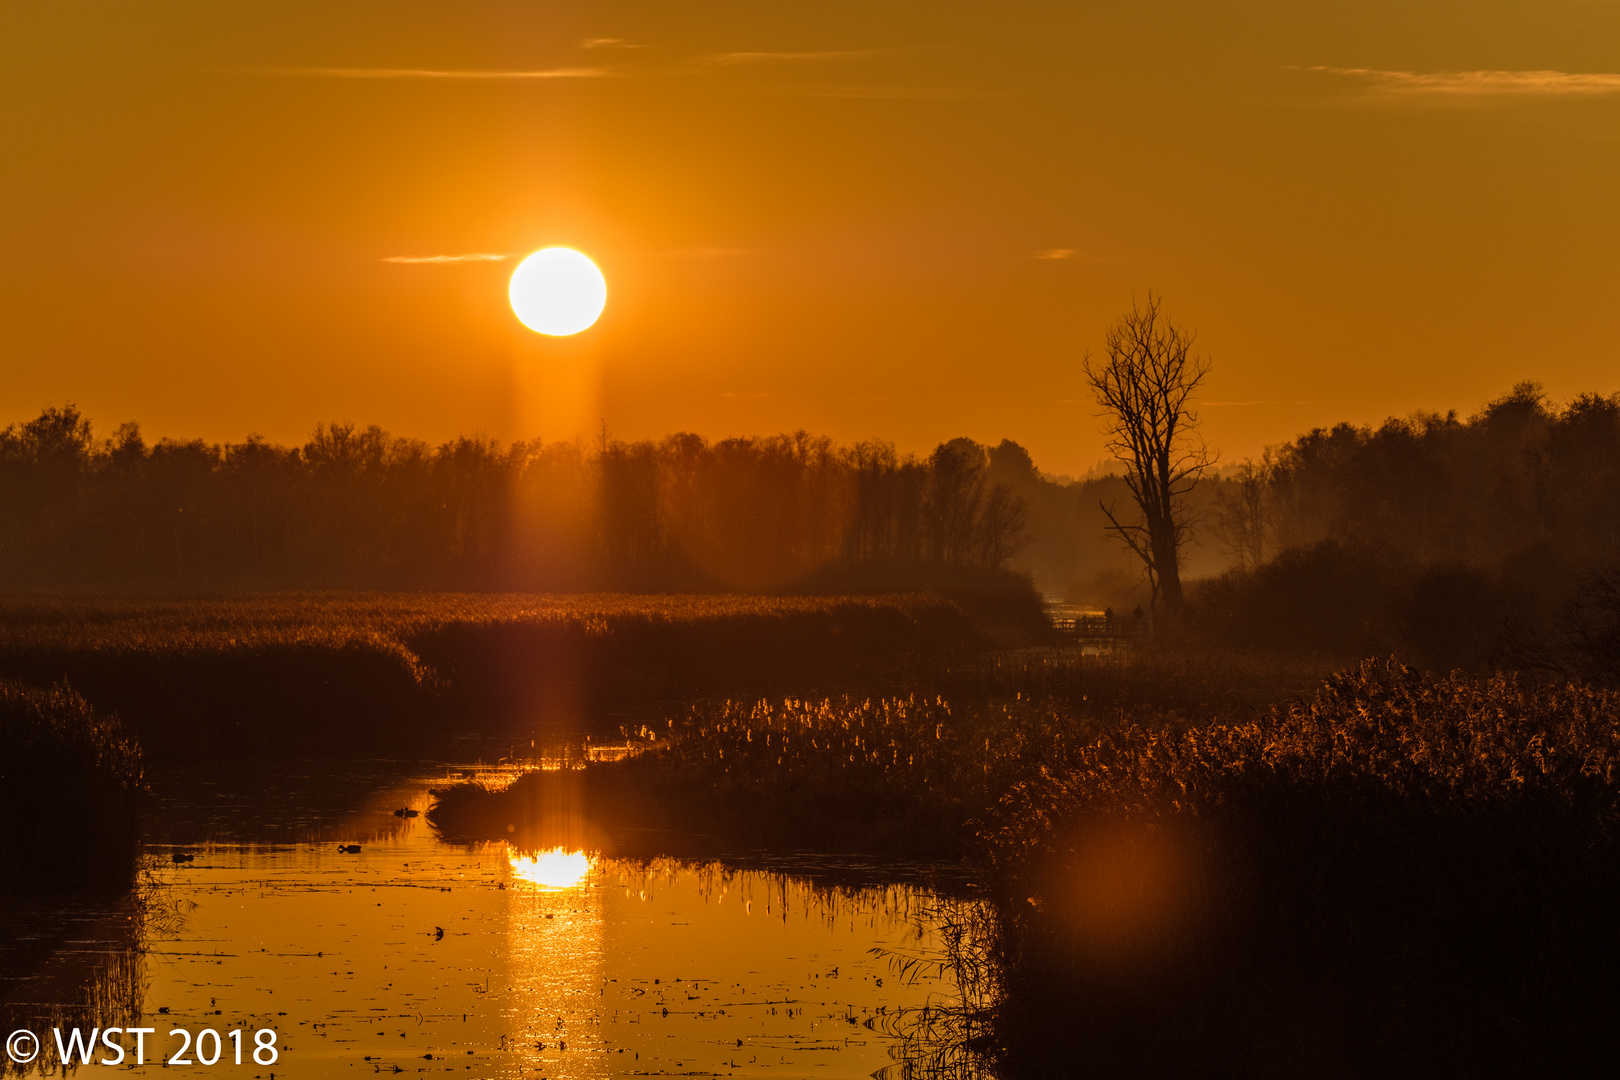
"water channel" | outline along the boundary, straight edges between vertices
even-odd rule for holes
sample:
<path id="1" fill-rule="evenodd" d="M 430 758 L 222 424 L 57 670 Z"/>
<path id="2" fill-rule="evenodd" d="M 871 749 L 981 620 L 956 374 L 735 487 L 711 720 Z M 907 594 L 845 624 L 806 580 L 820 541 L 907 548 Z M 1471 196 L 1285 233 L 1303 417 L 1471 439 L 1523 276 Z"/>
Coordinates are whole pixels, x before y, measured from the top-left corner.
<path id="1" fill-rule="evenodd" d="M 237 1075 L 311 1077 L 447 1073 L 468 1077 L 765 1076 L 865 1077 L 894 1065 L 908 1011 L 955 998 L 947 973 L 935 964 L 898 971 L 897 958 L 941 956 L 941 923 L 956 887 L 934 867 L 793 854 L 691 863 L 610 859 L 590 852 L 523 853 L 502 844 L 452 845 L 441 840 L 425 817 L 433 788 L 470 774 L 497 780 L 502 770 L 478 765 L 463 748 L 429 762 L 272 762 L 256 768 L 192 768 L 155 774 L 147 824 L 145 902 L 38 911 L 19 916 L 9 946 L 25 975 L 0 981 L 8 1021 L 35 1029 L 47 1044 L 31 1071 L 55 1058 L 50 1027 L 147 1027 L 144 1066 L 134 1066 L 135 1036 L 116 1037 L 137 1076 L 164 1068 L 190 1035 L 189 1060 Z M 275 1054 L 252 1055 L 274 1031 Z M 19 964 L 16 952 L 31 947 L 39 955 Z M 114 1056 L 103 1044 L 90 1061 Z"/>

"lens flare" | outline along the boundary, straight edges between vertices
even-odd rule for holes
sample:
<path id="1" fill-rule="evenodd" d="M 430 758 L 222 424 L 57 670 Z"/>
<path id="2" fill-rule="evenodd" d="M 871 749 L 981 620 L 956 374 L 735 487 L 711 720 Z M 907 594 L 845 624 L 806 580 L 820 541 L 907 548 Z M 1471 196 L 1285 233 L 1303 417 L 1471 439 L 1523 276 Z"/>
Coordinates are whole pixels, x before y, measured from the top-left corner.
<path id="1" fill-rule="evenodd" d="M 565 848 L 559 847 L 526 855 L 515 855 L 509 851 L 508 856 L 511 874 L 514 879 L 545 888 L 563 889 L 578 886 L 584 882 L 591 868 L 591 859 L 584 851 L 570 851 Z"/>

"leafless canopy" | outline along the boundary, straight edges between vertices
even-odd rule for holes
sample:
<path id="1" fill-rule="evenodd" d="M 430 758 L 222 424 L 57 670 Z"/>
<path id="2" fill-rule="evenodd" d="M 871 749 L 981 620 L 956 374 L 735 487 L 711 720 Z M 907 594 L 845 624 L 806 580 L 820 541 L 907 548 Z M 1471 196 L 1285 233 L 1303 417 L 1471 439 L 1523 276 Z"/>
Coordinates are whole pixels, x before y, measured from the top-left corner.
<path id="1" fill-rule="evenodd" d="M 1188 495 L 1215 458 L 1196 431 L 1198 417 L 1189 404 L 1210 369 L 1209 361 L 1193 352 L 1194 335 L 1162 313 L 1162 300 L 1149 292 L 1145 303 L 1136 303 L 1108 332 L 1105 339 L 1106 360 L 1085 359 L 1084 371 L 1104 416 L 1108 450 L 1127 467 L 1126 481 L 1141 514 L 1140 522 L 1121 523 L 1111 507 L 1103 506 L 1113 532 L 1142 559 L 1155 591 L 1173 612 L 1181 606 L 1183 597 L 1179 574 L 1179 551 L 1190 535 Z"/>

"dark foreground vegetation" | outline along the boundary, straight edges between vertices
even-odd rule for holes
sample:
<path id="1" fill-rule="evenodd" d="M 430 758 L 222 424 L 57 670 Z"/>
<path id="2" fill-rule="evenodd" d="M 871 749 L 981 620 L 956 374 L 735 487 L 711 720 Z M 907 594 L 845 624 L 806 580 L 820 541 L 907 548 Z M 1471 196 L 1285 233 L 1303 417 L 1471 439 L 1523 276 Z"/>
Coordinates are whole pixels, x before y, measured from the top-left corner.
<path id="1" fill-rule="evenodd" d="M 136 866 L 140 802 L 144 777 L 141 750 L 116 718 L 96 711 L 80 695 L 65 689 L 43 690 L 0 679 L 0 837 L 0 907 L 9 897 L 74 888 L 117 890 L 132 885 Z"/>
<path id="2" fill-rule="evenodd" d="M 1031 777 L 1008 793 L 982 840 L 994 866 L 993 916 L 984 945 L 1002 982 L 982 1047 L 1009 1077 L 1056 1075 L 1083 1058 L 1101 1075 L 1548 1075 L 1609 1059 L 1620 1046 L 1620 939 L 1612 918 L 1620 884 L 1620 696 L 1571 685 L 1535 686 L 1510 678 L 1429 680 L 1399 665 L 1370 664 L 1330 679 L 1319 695 L 1250 723 L 1168 732 L 1132 726 L 1105 732 L 1058 770 Z"/>
<path id="3" fill-rule="evenodd" d="M 417 594 L 258 594 L 191 600 L 120 597 L 13 597 L 0 602 L 0 675 L 48 685 L 65 680 L 100 709 L 119 712 L 152 755 L 194 757 L 253 753 L 408 752 L 421 738 L 457 730 L 582 729 L 609 711 L 742 689 L 762 693 L 880 681 L 971 654 L 986 643 L 981 628 L 957 604 L 934 595 L 847 597 Z M 1014 581 L 1006 610 L 1013 621 L 1041 618 L 1027 587 Z"/>
<path id="4" fill-rule="evenodd" d="M 1620 870 L 1620 700 L 1607 690 L 1498 677 L 1431 679 L 1391 661 L 1332 676 L 1313 696 L 1247 718 L 1187 727 L 1121 720 L 1118 711 L 1044 699 L 956 708 L 939 699 L 795 701 L 698 709 L 663 730 L 635 731 L 643 751 L 622 761 L 526 775 L 502 792 L 467 783 L 442 792 L 430 818 L 446 835 L 673 850 L 732 850 L 749 845 L 970 856 L 988 872 L 989 900 L 959 938 L 960 957 L 991 990 L 982 1006 L 946 1028 L 1007 1078 L 1065 1075 L 1322 1076 L 1493 1074 L 1571 1068 L 1620 1050 L 1612 1019 L 1620 1005 L 1620 937 L 1612 920 Z"/>

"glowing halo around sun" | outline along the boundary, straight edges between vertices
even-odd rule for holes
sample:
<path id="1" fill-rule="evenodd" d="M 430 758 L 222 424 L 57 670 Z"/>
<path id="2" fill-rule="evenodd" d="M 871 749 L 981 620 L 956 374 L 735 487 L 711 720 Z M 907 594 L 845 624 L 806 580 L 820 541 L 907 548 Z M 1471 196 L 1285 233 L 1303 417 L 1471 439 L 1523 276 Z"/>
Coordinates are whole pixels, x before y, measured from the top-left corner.
<path id="1" fill-rule="evenodd" d="M 581 332 L 596 322 L 605 306 L 607 292 L 605 278 L 595 264 L 584 254 L 566 247 L 550 247 L 534 252 L 521 262 L 510 278 L 509 297 L 514 314 L 530 329 L 549 336 L 567 336 Z"/>

